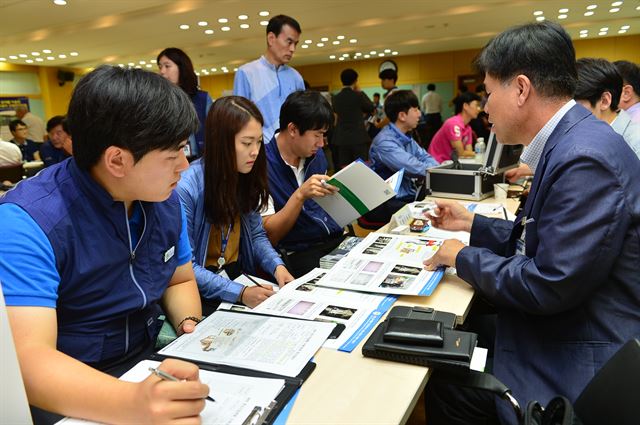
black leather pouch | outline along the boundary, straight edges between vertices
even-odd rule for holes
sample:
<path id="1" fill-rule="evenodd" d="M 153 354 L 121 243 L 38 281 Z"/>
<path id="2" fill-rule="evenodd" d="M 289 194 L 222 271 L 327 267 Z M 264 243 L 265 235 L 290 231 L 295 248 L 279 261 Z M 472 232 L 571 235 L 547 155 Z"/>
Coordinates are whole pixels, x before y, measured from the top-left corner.
<path id="1" fill-rule="evenodd" d="M 384 342 L 395 342 L 438 347 L 442 347 L 443 343 L 443 329 L 442 322 L 430 320 L 426 320 L 397 317 L 392 317 L 387 320 L 387 325 L 383 337 Z"/>

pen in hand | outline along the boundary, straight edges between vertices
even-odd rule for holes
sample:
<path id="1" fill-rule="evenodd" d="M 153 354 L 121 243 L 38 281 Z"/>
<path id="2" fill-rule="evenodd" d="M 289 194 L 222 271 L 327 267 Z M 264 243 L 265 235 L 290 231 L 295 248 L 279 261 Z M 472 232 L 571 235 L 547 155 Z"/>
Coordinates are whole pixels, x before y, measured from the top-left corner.
<path id="1" fill-rule="evenodd" d="M 172 375 L 157 368 L 149 367 L 149 371 L 159 377 L 163 380 L 174 382 L 180 382 L 180 379 L 177 378 Z M 215 400 L 210 396 L 208 396 L 204 399 L 211 401 L 211 402 L 215 402 Z"/>
<path id="2" fill-rule="evenodd" d="M 264 289 L 271 289 L 264 286 L 264 285 L 259 283 L 249 275 L 248 274 L 243 272 L 242 275 L 244 276 L 257 286 Z"/>

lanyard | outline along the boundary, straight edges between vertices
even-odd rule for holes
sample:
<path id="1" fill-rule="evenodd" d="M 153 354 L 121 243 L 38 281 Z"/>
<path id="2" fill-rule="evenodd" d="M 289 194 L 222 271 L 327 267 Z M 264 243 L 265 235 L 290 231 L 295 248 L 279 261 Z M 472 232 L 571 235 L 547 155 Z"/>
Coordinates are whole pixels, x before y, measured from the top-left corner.
<path id="1" fill-rule="evenodd" d="M 222 236 L 222 231 L 221 234 L 221 252 L 219 257 L 217 261 L 217 263 L 220 268 L 224 266 L 226 262 L 224 256 L 227 246 L 229 239 L 230 233 L 233 225 L 229 225 L 228 232 L 227 230 L 226 236 Z"/>

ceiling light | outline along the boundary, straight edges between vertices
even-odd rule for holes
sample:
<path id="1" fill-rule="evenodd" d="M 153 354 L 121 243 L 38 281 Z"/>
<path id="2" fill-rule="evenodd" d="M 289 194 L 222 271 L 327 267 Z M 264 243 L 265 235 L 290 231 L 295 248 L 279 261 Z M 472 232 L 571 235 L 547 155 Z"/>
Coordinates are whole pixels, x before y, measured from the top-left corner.
<path id="1" fill-rule="evenodd" d="M 236 68 L 235 66 L 233 69 L 234 72 L 237 72 L 238 70 L 237 66 Z"/>
<path id="2" fill-rule="evenodd" d="M 189 25 L 185 24 L 181 24 L 180 26 L 179 24 L 179 28 L 183 30 L 186 30 L 190 28 Z"/>
<path id="3" fill-rule="evenodd" d="M 580 30 L 581 35 L 582 33 L 586 33 L 589 31 L 586 29 L 582 29 L 584 30 Z"/>
<path id="4" fill-rule="evenodd" d="M 146 61 L 142 60 L 138 62 L 140 63 L 138 64 L 145 65 L 146 63 Z"/>
<path id="5" fill-rule="evenodd" d="M 211 72 L 217 72 L 217 68 L 213 67 L 215 68 L 211 68 Z"/>
<path id="6" fill-rule="evenodd" d="M 130 62 L 128 64 L 129 67 L 133 67 L 135 64 L 136 63 Z"/>
<path id="7" fill-rule="evenodd" d="M 599 32 L 598 35 L 601 36 L 607 35 L 607 33 L 605 32 Z"/>
<path id="8" fill-rule="evenodd" d="M 260 25 L 262 26 L 266 26 L 268 25 L 268 21 L 264 20 L 262 21 L 260 21 Z"/>
<path id="9" fill-rule="evenodd" d="M 581 35 L 580 33 L 580 38 L 584 38 L 588 37 L 588 34 L 586 33 L 582 33 Z"/>
<path id="10" fill-rule="evenodd" d="M 230 71 L 227 69 L 223 69 L 223 73 L 227 73 Z"/>
<path id="11" fill-rule="evenodd" d="M 320 42 L 326 42 L 330 39 L 326 37 L 322 37 L 320 40 L 322 41 Z"/>
<path id="12" fill-rule="evenodd" d="M 600 32 L 606 32 L 610 29 L 607 27 L 602 27 L 600 30 Z"/>
<path id="13" fill-rule="evenodd" d="M 398 55 L 398 52 L 397 51 L 393 51 L 392 54 L 393 55 Z"/>
<path id="14" fill-rule="evenodd" d="M 26 58 L 29 56 L 25 54 L 19 54 L 18 56 L 21 58 Z"/>
<path id="15" fill-rule="evenodd" d="M 310 45 L 304 44 L 300 47 L 304 49 L 305 49 L 309 47 L 309 46 Z"/>
<path id="16" fill-rule="evenodd" d="M 345 57 L 349 57 L 349 53 L 344 53 L 340 56 Z"/>
<path id="17" fill-rule="evenodd" d="M 57 56 L 62 59 L 66 59 L 68 57 L 64 54 L 61 54 Z"/>
<path id="18" fill-rule="evenodd" d="M 41 54 L 38 52 L 31 52 L 31 55 L 34 56 L 38 56 Z"/>
<path id="19" fill-rule="evenodd" d="M 360 56 L 363 54 L 361 52 L 357 52 L 356 54 L 355 52 L 355 56 Z"/>
<path id="20" fill-rule="evenodd" d="M 377 55 L 380 57 L 384 57 L 385 55 L 386 54 L 382 52 Z"/>
<path id="21" fill-rule="evenodd" d="M 535 16 L 539 16 L 543 15 L 543 11 L 537 10 L 539 11 L 534 11 L 533 14 Z"/>
<path id="22" fill-rule="evenodd" d="M 124 68 L 124 64 L 121 63 L 117 65 L 122 68 L 123 66 Z"/>
<path id="23" fill-rule="evenodd" d="M 377 54 L 377 52 L 375 51 L 370 51 L 370 54 L 373 55 Z"/>
<path id="24" fill-rule="evenodd" d="M 200 21 L 199 20 L 198 25 L 203 27 L 208 25 L 208 22 L 206 21 Z"/>
<path id="25" fill-rule="evenodd" d="M 67 5 L 67 1 L 65 0 L 54 0 L 53 3 L 57 5 L 61 5 L 62 6 Z"/>
<path id="26" fill-rule="evenodd" d="M 37 62 L 42 62 L 45 60 L 39 57 L 34 60 Z"/>
<path id="27" fill-rule="evenodd" d="M 28 63 L 32 63 L 35 62 L 31 59 L 26 59 L 25 62 Z"/>
<path id="28" fill-rule="evenodd" d="M 150 59 L 149 62 L 151 63 L 155 63 L 158 61 L 155 59 Z"/>
<path id="29" fill-rule="evenodd" d="M 386 49 L 385 48 L 384 53 L 391 53 L 391 49 Z"/>
<path id="30" fill-rule="evenodd" d="M 210 29 L 208 29 L 203 32 L 208 35 L 214 34 L 214 30 Z"/>
<path id="31" fill-rule="evenodd" d="M 338 40 L 342 40 L 346 38 L 344 37 L 346 36 L 340 35 L 336 37 Z"/>
<path id="32" fill-rule="evenodd" d="M 343 61 L 346 59 L 343 57 L 338 58 L 339 61 Z"/>
<path id="33" fill-rule="evenodd" d="M 43 49 L 42 51 L 43 53 L 48 54 L 52 53 L 52 51 L 48 49 Z"/>
<path id="34" fill-rule="evenodd" d="M 79 55 L 77 52 L 73 51 L 74 52 L 70 52 L 70 56 L 74 56 L 74 57 Z"/>
<path id="35" fill-rule="evenodd" d="M 623 1 L 616 1 L 612 3 L 611 2 L 611 6 L 616 7 L 621 6 L 623 3 Z"/>
<path id="36" fill-rule="evenodd" d="M 351 39 L 350 38 L 349 43 L 353 44 L 357 43 L 357 39 Z"/>
<path id="37" fill-rule="evenodd" d="M 225 31 L 230 31 L 231 28 L 227 26 L 223 26 L 222 28 L 221 26 L 221 30 L 227 32 Z"/>
<path id="38" fill-rule="evenodd" d="M 545 17 L 543 16 L 539 16 L 535 19 L 540 22 L 545 20 Z"/>
<path id="39" fill-rule="evenodd" d="M 566 19 L 568 15 L 564 14 L 560 14 L 562 15 L 558 15 L 558 19 Z"/>
<path id="40" fill-rule="evenodd" d="M 18 56 L 12 55 L 10 55 L 9 58 L 13 60 L 19 59 L 18 58 Z"/>
<path id="41" fill-rule="evenodd" d="M 152 66 L 153 65 L 149 64 L 144 65 L 147 67 L 145 68 L 152 68 Z"/>
<path id="42" fill-rule="evenodd" d="M 199 76 L 200 76 L 200 73 L 199 72 L 195 72 L 196 75 Z"/>
<path id="43" fill-rule="evenodd" d="M 619 34 L 623 34 L 627 32 L 627 30 L 624 30 L 622 29 L 618 31 Z"/>
<path id="44" fill-rule="evenodd" d="M 638 6 L 636 6 L 635 10 L 636 10 L 640 11 L 640 5 Z"/>
<path id="45" fill-rule="evenodd" d="M 630 25 L 625 25 L 621 26 L 622 31 L 623 30 L 627 30 L 630 29 Z"/>
<path id="46" fill-rule="evenodd" d="M 306 44 L 311 44 L 312 42 L 313 41 L 308 39 L 303 42 Z"/>
<path id="47" fill-rule="evenodd" d="M 227 23 L 228 21 L 228 19 L 226 18 L 219 18 L 218 21 L 220 23 Z"/>
<path id="48" fill-rule="evenodd" d="M 334 45 L 339 45 L 340 43 L 340 41 L 336 40 L 331 43 Z"/>
<path id="49" fill-rule="evenodd" d="M 259 16 L 268 16 L 269 14 L 269 12 L 267 11 L 261 11 L 260 13 L 259 11 Z"/>
<path id="50" fill-rule="evenodd" d="M 6 61 L 6 58 L 2 57 L 0 57 L 0 61 Z"/>
<path id="51" fill-rule="evenodd" d="M 591 16 L 595 13 L 592 11 L 588 11 L 584 13 L 584 16 Z"/>
<path id="52" fill-rule="evenodd" d="M 49 56 L 45 59 L 50 60 L 55 60 L 55 57 L 51 56 Z"/>
<path id="53" fill-rule="evenodd" d="M 335 55 L 331 55 L 330 54 L 329 59 L 334 59 L 337 57 Z"/>
<path id="54" fill-rule="evenodd" d="M 243 29 L 248 29 L 250 27 L 249 24 L 244 24 L 244 23 L 240 25 L 240 28 Z"/>
<path id="55" fill-rule="evenodd" d="M 238 18 L 240 20 L 247 20 L 248 18 L 248 16 L 246 15 L 239 15 Z"/>
<path id="56" fill-rule="evenodd" d="M 598 6 L 594 4 L 587 6 L 587 10 L 593 10 L 597 8 Z"/>
<path id="57" fill-rule="evenodd" d="M 608 11 L 611 13 L 615 13 L 620 11 L 620 8 L 614 7 L 616 8 L 612 8 Z"/>
<path id="58" fill-rule="evenodd" d="M 365 54 L 364 57 L 365 58 L 370 58 L 370 55 L 369 54 Z"/>
<path id="59" fill-rule="evenodd" d="M 561 10 L 560 8 L 558 12 L 561 14 L 564 14 L 570 11 L 569 10 L 568 8 L 562 8 Z"/>
<path id="60" fill-rule="evenodd" d="M 316 43 L 317 47 L 324 47 L 324 43 L 317 43 L 317 45 Z"/>

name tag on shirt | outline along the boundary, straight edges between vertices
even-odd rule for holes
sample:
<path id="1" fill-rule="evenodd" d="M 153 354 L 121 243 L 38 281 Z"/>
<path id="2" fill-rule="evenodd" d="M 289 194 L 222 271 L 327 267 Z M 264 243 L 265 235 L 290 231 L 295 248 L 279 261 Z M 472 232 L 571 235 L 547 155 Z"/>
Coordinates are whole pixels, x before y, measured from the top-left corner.
<path id="1" fill-rule="evenodd" d="M 173 246 L 167 250 L 164 254 L 164 260 L 165 264 L 167 262 L 174 256 L 175 252 L 175 246 Z"/>
<path id="2" fill-rule="evenodd" d="M 526 226 L 528 223 L 532 223 L 536 219 L 532 218 L 527 219 L 526 215 L 522 220 L 521 222 L 523 227 L 523 230 L 520 237 L 516 242 L 516 254 L 519 255 L 525 255 L 526 249 L 526 243 L 525 245 L 526 237 Z"/>

